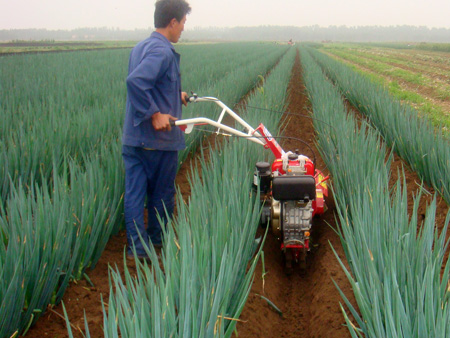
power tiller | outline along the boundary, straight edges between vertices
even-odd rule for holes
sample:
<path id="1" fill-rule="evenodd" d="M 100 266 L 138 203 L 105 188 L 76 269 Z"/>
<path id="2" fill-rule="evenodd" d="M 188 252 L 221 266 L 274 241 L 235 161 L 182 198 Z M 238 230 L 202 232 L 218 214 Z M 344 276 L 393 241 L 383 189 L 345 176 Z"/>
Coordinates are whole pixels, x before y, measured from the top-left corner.
<path id="1" fill-rule="evenodd" d="M 263 208 L 261 219 L 261 226 L 270 226 L 272 231 L 280 241 L 286 270 L 289 273 L 293 271 L 293 264 L 297 264 L 302 271 L 306 268 L 306 256 L 310 248 L 310 233 L 313 217 L 324 213 L 326 209 L 324 197 L 328 197 L 327 179 L 308 157 L 291 151 L 285 152 L 262 123 L 255 129 L 248 124 L 221 101 L 213 97 L 199 97 L 195 95 L 189 98 L 189 102 L 214 102 L 221 107 L 222 111 L 217 121 L 202 117 L 171 121 L 171 125 L 180 127 L 186 134 L 190 133 L 194 126 L 205 125 L 211 125 L 217 128 L 215 133 L 219 135 L 243 137 L 250 141 L 260 144 L 265 148 L 271 150 L 275 157 L 274 163 L 262 162 L 257 162 L 254 174 L 254 188 L 260 190 L 260 198 Z M 237 130 L 221 122 L 227 113 L 243 127 L 244 131 Z"/>

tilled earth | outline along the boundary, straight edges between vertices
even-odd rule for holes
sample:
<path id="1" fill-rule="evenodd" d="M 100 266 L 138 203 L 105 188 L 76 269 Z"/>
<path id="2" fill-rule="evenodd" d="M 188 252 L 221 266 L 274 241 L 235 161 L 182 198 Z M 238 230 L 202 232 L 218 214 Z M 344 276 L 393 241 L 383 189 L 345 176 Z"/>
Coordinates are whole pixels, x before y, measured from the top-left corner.
<path id="1" fill-rule="evenodd" d="M 335 206 L 331 195 L 326 200 L 328 209 L 325 214 L 313 220 L 312 237 L 312 249 L 308 256 L 306 273 L 295 272 L 291 275 L 286 274 L 283 267 L 280 242 L 269 232 L 264 247 L 264 278 L 262 278 L 262 263 L 258 265 L 253 286 L 237 327 L 238 337 L 306 337 L 350 337 L 339 305 L 342 301 L 333 281 L 337 283 L 350 299 L 353 299 L 350 285 L 331 248 L 333 246 L 341 258 L 345 258 L 339 238 L 332 227 L 336 227 L 334 216 Z M 310 115 L 310 104 L 302 80 L 300 61 L 297 57 L 293 70 L 289 86 L 290 102 L 287 110 L 289 114 L 284 135 L 302 140 L 310 145 L 316 156 L 316 168 L 322 170 L 326 176 L 328 172 L 315 146 L 315 134 Z M 292 138 L 280 143 L 285 151 L 299 149 L 300 153 L 312 158 L 311 151 L 302 143 Z M 281 311 L 281 315 L 261 296 L 267 298 Z"/>
<path id="2" fill-rule="evenodd" d="M 350 300 L 355 304 L 351 287 L 332 250 L 331 245 L 340 257 L 345 259 L 340 240 L 335 231 L 335 207 L 332 195 L 327 198 L 328 209 L 322 217 L 314 220 L 312 234 L 312 250 L 308 256 L 306 273 L 302 274 L 297 271 L 287 276 L 283 268 L 279 241 L 269 232 L 264 247 L 264 278 L 261 261 L 258 266 L 248 300 L 237 325 L 237 338 L 262 337 L 331 337 L 335 338 L 350 337 L 340 308 L 341 298 L 333 282 L 337 283 Z M 88 320 L 91 337 L 103 337 L 103 319 L 101 297 L 107 304 L 109 292 L 108 266 L 116 266 L 123 271 L 123 252 L 126 241 L 125 234 L 121 232 L 110 240 L 96 268 L 88 273 L 95 287 L 83 280 L 69 287 L 63 299 L 76 337 L 83 337 L 77 328 L 84 329 L 84 311 Z M 68 337 L 65 321 L 57 315 L 64 313 L 60 305 L 45 313 L 28 333 L 26 337 Z M 327 176 L 328 172 L 315 146 L 315 134 L 310 118 L 290 114 L 290 119 L 285 130 L 285 135 L 301 139 L 312 146 L 317 158 L 316 167 L 321 169 Z M 310 105 L 302 81 L 300 61 L 297 57 L 289 87 L 290 97 L 289 112 L 294 114 L 309 115 Z M 397 173 L 397 168 L 405 167 L 408 191 L 416 191 L 420 182 L 416 175 L 397 157 L 392 167 L 393 174 Z M 190 161 L 187 161 L 178 175 L 177 183 L 185 195 L 189 194 L 187 175 L 190 170 Z M 298 150 L 308 156 L 312 156 L 309 149 L 297 141 L 289 140 L 281 143 L 285 150 Z M 448 206 L 438 197 L 438 225 L 443 225 Z M 430 198 L 425 196 L 419 214 L 420 218 Z M 280 313 L 261 296 L 269 300 L 282 312 Z"/>

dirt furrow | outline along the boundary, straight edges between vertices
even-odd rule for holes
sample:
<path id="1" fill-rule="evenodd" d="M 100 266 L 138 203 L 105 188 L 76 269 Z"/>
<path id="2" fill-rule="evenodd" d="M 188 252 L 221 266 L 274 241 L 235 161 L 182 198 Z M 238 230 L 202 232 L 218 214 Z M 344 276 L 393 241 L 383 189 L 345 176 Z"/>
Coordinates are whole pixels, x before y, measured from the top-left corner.
<path id="1" fill-rule="evenodd" d="M 331 227 L 335 227 L 334 213 L 335 207 L 332 196 L 327 199 L 328 211 L 320 218 L 314 219 L 311 235 L 312 249 L 307 259 L 308 263 L 305 275 L 301 275 L 298 270 L 289 276 L 285 274 L 280 247 L 280 242 L 269 231 L 264 248 L 264 272 L 261 261 L 257 268 L 253 285 L 249 297 L 237 326 L 238 337 L 248 338 L 253 337 L 267 338 L 272 337 L 350 337 L 347 328 L 343 326 L 344 320 L 339 304 L 341 299 L 332 279 L 336 281 L 350 299 L 354 299 L 351 288 L 330 247 L 330 242 L 341 257 L 345 257 L 339 239 Z M 315 140 L 315 134 L 311 119 L 305 116 L 289 115 L 284 135 L 301 139 L 309 144 L 313 149 L 316 155 L 316 167 L 327 172 L 324 164 L 314 144 Z M 300 60 L 297 56 L 289 86 L 290 102 L 287 111 L 293 114 L 309 115 L 310 105 L 302 80 Z M 311 158 L 311 152 L 306 146 L 295 140 L 289 139 L 281 143 L 284 150 L 298 150 Z M 279 314 L 262 296 L 271 301 L 283 314 Z"/>

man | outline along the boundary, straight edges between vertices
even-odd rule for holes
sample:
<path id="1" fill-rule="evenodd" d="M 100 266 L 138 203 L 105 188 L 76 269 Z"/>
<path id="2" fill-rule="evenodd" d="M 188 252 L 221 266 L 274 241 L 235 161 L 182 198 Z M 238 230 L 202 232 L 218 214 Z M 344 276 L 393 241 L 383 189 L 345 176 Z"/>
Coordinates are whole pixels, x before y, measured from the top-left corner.
<path id="1" fill-rule="evenodd" d="M 186 15 L 190 13 L 191 8 L 185 0 L 158 0 L 155 5 L 154 17 L 156 30 L 145 40 L 137 44 L 131 52 L 129 63 L 129 74 L 127 78 L 127 94 L 126 113 L 123 134 L 123 158 L 125 166 L 125 193 L 124 200 L 126 229 L 128 246 L 127 255 L 132 257 L 132 248 L 134 243 L 138 257 L 147 258 L 139 234 L 146 243 L 150 240 L 156 248 L 162 245 L 161 228 L 157 214 L 165 225 L 166 221 L 166 211 L 170 217 L 174 210 L 175 178 L 178 162 L 178 151 L 185 148 L 184 135 L 179 128 L 171 128 L 170 121 L 181 118 L 181 106 L 187 104 L 187 94 L 181 91 L 180 67 L 180 55 L 176 53 L 172 43 L 178 42 L 186 21 Z M 144 223 L 144 205 L 147 196 L 148 228 Z"/>

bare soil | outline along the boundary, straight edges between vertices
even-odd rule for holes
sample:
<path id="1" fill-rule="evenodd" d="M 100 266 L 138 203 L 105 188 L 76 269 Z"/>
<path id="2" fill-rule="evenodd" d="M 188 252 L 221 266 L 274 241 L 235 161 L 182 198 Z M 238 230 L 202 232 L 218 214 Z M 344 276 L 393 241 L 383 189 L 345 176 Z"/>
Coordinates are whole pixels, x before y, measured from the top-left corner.
<path id="1" fill-rule="evenodd" d="M 332 227 L 336 227 L 334 216 L 335 207 L 332 195 L 327 198 L 328 211 L 320 218 L 315 219 L 312 231 L 312 250 L 308 257 L 308 267 L 304 276 L 297 272 L 289 276 L 284 273 L 279 240 L 269 233 L 264 246 L 264 256 L 265 274 L 263 279 L 262 263 L 258 265 L 251 291 L 237 326 L 238 337 L 306 337 L 350 337 L 339 305 L 342 301 L 332 281 L 334 280 L 355 305 L 351 288 L 331 248 L 331 244 L 340 257 L 345 259 L 340 241 Z M 86 315 L 92 337 L 103 337 L 102 323 L 103 319 L 101 297 L 107 304 L 109 292 L 108 269 L 110 265 L 123 269 L 123 253 L 126 242 L 126 235 L 122 232 L 112 237 L 95 269 L 87 272 L 95 287 L 83 280 L 69 287 L 63 299 L 71 322 L 74 327 L 84 328 L 84 312 Z M 46 312 L 29 332 L 26 337 L 68 337 L 65 322 L 56 313 L 63 314 L 62 306 L 58 305 L 53 309 Z M 302 81 L 300 61 L 297 57 L 289 86 L 290 100 L 288 112 L 307 115 L 311 109 Z M 315 134 L 310 117 L 292 116 L 285 130 L 285 135 L 300 138 L 313 146 L 317 157 L 316 167 L 328 174 L 323 162 L 314 146 Z M 419 179 L 400 159 L 396 158 L 392 170 L 394 178 L 398 168 L 405 167 L 408 191 L 417 191 Z M 178 174 L 177 181 L 185 199 L 189 192 L 187 177 L 190 171 L 191 161 L 187 160 Z M 290 140 L 281 144 L 285 150 L 299 150 L 310 156 L 303 144 Z M 443 224 L 448 207 L 441 199 L 438 208 L 438 224 Z M 260 296 L 266 297 L 282 311 L 281 315 Z M 422 199 L 420 215 L 424 214 L 425 207 L 429 199 Z M 81 333 L 75 332 L 75 337 L 82 337 Z"/>

